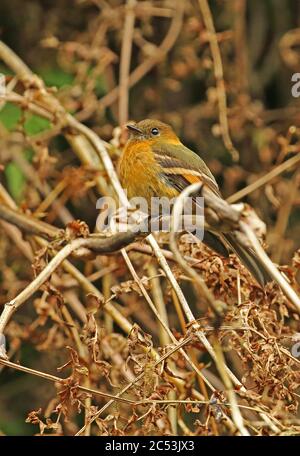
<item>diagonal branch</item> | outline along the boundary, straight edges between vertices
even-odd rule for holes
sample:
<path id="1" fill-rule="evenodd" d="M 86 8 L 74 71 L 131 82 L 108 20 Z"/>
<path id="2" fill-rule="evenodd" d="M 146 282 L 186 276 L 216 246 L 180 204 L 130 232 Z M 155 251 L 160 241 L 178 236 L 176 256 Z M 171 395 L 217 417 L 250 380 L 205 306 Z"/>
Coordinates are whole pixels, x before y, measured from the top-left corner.
<path id="1" fill-rule="evenodd" d="M 217 88 L 219 111 L 219 117 L 221 132 L 225 146 L 231 154 L 234 161 L 238 161 L 240 155 L 233 145 L 230 135 L 229 130 L 227 114 L 227 102 L 221 54 L 215 29 L 213 19 L 208 2 L 207 0 L 198 0 L 204 23 L 208 33 L 208 38 L 209 42 L 214 65 L 214 70 Z"/>

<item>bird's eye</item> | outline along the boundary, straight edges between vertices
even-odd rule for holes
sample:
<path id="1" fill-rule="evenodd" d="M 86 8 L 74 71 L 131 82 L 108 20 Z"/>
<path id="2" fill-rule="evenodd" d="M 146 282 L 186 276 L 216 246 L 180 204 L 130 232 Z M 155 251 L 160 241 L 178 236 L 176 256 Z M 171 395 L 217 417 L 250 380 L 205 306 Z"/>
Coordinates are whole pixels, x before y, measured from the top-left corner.
<path id="1" fill-rule="evenodd" d="M 151 133 L 151 134 L 156 136 L 157 135 L 159 134 L 159 130 L 156 128 L 152 128 Z"/>

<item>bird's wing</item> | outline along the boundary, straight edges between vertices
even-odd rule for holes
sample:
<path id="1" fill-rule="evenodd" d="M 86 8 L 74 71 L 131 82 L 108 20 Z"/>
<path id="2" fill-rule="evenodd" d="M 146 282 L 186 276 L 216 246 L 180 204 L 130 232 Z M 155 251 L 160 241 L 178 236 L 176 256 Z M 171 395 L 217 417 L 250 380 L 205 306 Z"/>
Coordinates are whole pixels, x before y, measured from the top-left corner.
<path id="1" fill-rule="evenodd" d="M 170 185 L 177 188 L 180 192 L 189 185 L 193 183 L 200 182 L 206 185 L 213 192 L 222 199 L 217 183 L 207 166 L 199 156 L 182 145 L 159 144 L 151 148 L 153 149 L 156 159 L 163 169 L 163 176 Z M 224 256 L 228 255 L 228 246 L 233 250 L 262 287 L 271 279 L 268 272 L 258 258 L 256 254 L 252 249 L 241 246 L 236 240 L 232 233 L 216 233 L 209 230 L 204 233 L 203 242 L 220 254 Z"/>
<path id="2" fill-rule="evenodd" d="M 152 146 L 152 151 L 154 152 L 155 158 L 163 169 L 163 176 L 167 182 L 168 182 L 180 192 L 189 185 L 193 183 L 204 183 L 212 191 L 217 195 L 221 196 L 216 180 L 203 160 L 196 154 L 182 144 L 158 143 Z"/>
<path id="3" fill-rule="evenodd" d="M 163 177 L 167 183 L 181 192 L 188 186 L 193 183 L 202 183 L 218 196 L 221 196 L 217 183 L 209 169 L 201 158 L 189 149 L 182 145 L 157 144 L 151 147 L 155 155 L 155 158 L 163 169 Z M 222 236 L 206 230 L 204 234 L 203 242 L 222 256 L 228 257 L 228 250 Z"/>

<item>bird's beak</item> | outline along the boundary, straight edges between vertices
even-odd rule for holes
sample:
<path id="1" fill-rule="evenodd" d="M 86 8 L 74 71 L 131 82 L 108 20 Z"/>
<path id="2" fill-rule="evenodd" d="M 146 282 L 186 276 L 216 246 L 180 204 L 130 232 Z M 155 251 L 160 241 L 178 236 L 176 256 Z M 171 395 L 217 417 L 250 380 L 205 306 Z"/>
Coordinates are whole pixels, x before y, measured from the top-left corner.
<path id="1" fill-rule="evenodd" d="M 129 123 L 126 127 L 129 131 L 134 133 L 135 134 L 140 134 L 142 135 L 143 133 L 139 128 L 134 125 L 130 124 Z"/>

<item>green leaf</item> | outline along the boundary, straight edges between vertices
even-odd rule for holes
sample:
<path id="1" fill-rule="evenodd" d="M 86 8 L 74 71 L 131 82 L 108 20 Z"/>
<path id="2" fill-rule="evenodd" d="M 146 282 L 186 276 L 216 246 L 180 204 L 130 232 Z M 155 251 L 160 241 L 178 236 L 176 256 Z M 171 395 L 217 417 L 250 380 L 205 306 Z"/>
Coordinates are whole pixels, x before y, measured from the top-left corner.
<path id="1" fill-rule="evenodd" d="M 101 75 L 96 78 L 95 87 L 95 92 L 97 96 L 97 97 L 101 97 L 105 95 L 107 92 L 107 86 L 105 78 Z"/>
<path id="2" fill-rule="evenodd" d="M 24 150 L 24 155 L 25 159 L 29 162 L 32 162 L 34 155 L 34 150 L 31 148 L 27 148 L 25 149 Z"/>
<path id="3" fill-rule="evenodd" d="M 31 135 L 37 134 L 45 130 L 49 129 L 51 124 L 49 120 L 43 118 L 36 115 L 32 115 L 24 122 L 24 127 L 26 134 Z"/>
<path id="4" fill-rule="evenodd" d="M 5 176 L 7 181 L 7 185 L 9 192 L 15 201 L 19 203 L 22 198 L 26 181 L 24 176 L 20 168 L 15 162 L 10 162 L 12 163 L 7 164 L 4 171 Z"/>
<path id="5" fill-rule="evenodd" d="M 6 103 L 4 107 L 0 110 L 0 121 L 8 131 L 14 130 L 21 117 L 21 109 L 18 107 L 10 103 Z"/>
<path id="6" fill-rule="evenodd" d="M 58 88 L 65 87 L 63 86 L 71 85 L 74 79 L 74 75 L 65 71 L 62 69 L 58 67 L 53 67 L 49 68 L 40 69 L 39 74 L 42 78 L 47 86 L 54 86 Z"/>

